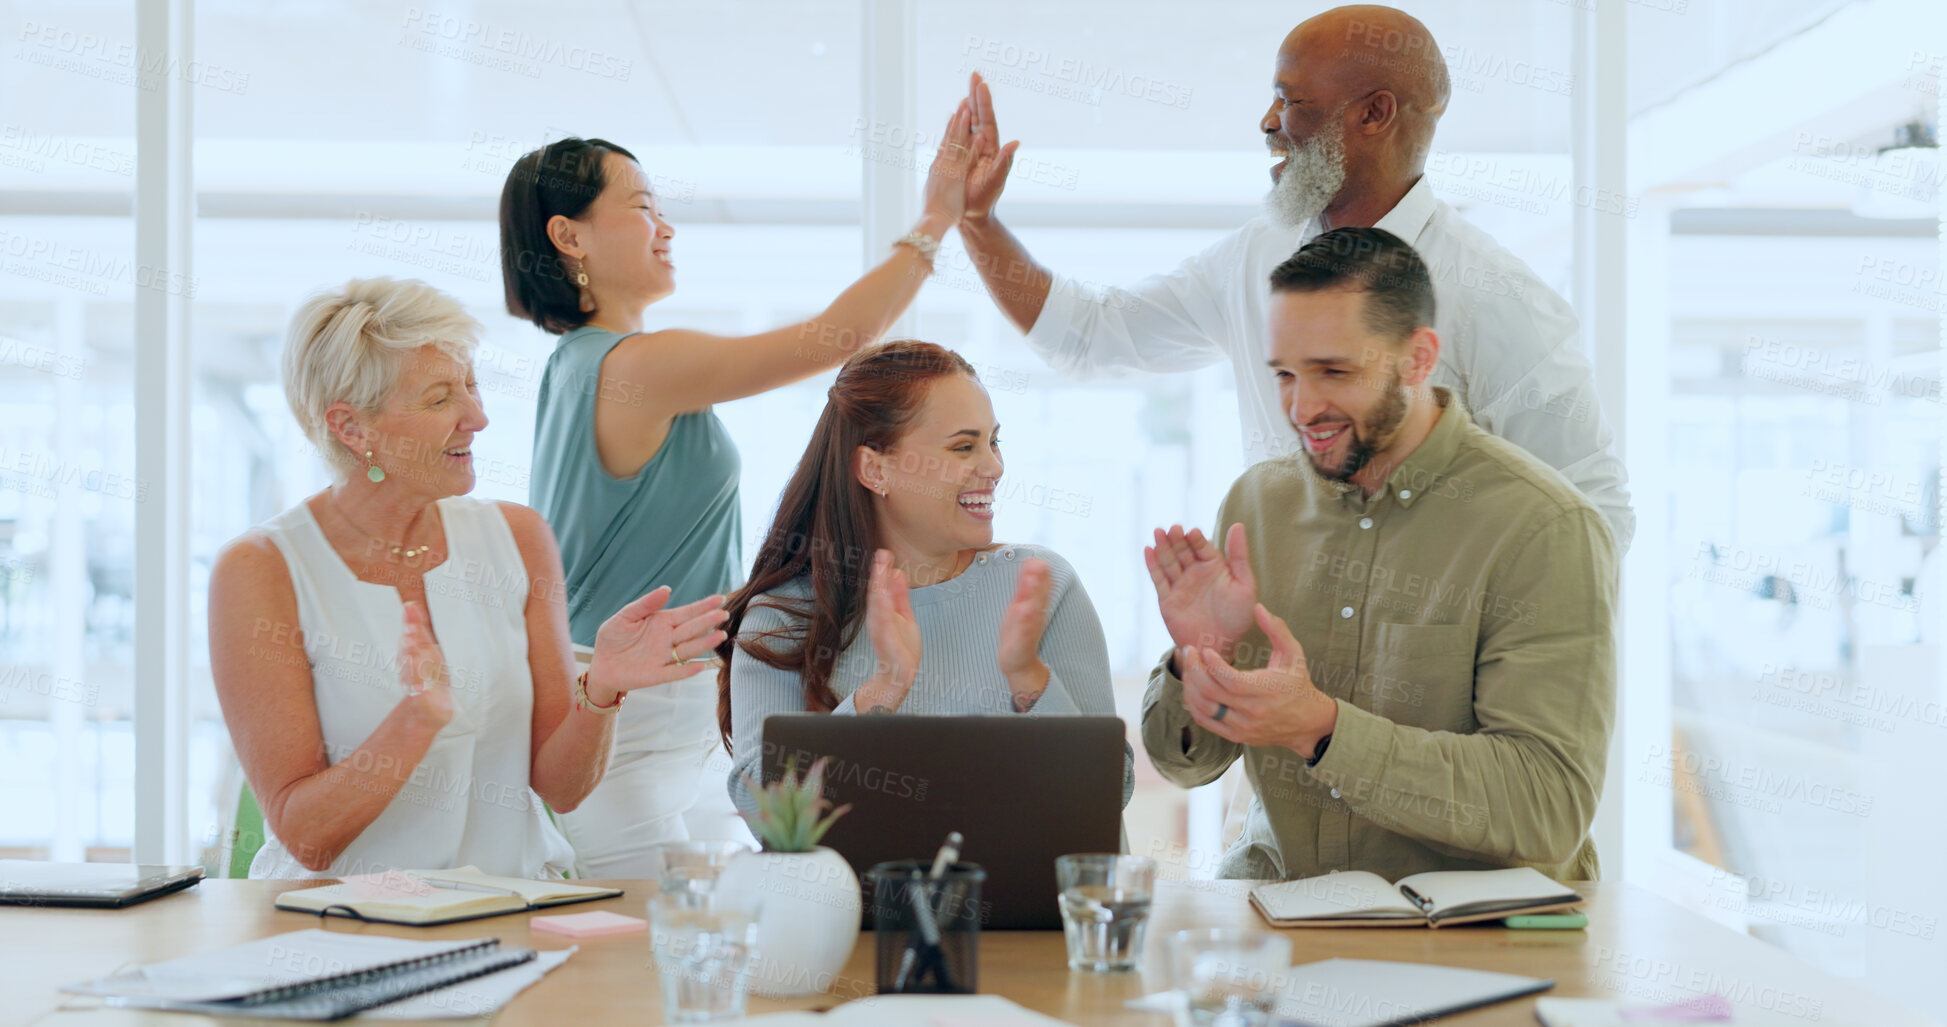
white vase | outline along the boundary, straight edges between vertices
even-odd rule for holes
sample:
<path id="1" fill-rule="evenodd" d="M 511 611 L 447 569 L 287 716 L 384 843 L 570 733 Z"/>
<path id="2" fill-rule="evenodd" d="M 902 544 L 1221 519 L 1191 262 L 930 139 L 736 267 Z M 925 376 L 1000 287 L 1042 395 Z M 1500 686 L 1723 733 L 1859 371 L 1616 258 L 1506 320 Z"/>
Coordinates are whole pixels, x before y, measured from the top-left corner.
<path id="1" fill-rule="evenodd" d="M 860 930 L 862 910 L 859 880 L 847 861 L 832 849 L 819 847 L 808 853 L 751 852 L 734 857 L 715 885 L 718 890 L 733 889 L 762 895 L 756 959 L 751 972 L 750 988 L 755 993 L 771 997 L 803 996 L 828 992 L 853 952 Z"/>

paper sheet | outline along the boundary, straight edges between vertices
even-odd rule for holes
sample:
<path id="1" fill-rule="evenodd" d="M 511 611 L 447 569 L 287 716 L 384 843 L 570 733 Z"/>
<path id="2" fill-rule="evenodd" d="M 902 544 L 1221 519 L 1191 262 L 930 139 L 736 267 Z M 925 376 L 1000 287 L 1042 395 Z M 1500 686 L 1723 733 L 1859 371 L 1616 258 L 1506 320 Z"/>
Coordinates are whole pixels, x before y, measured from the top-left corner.
<path id="1" fill-rule="evenodd" d="M 386 1020 L 473 1018 L 490 1015 L 568 959 L 579 947 L 539 952 L 535 960 L 487 975 L 363 1012 L 353 1019 Z"/>
<path id="2" fill-rule="evenodd" d="M 850 1001 L 823 1014 L 799 1012 L 772 1014 L 733 1021 L 729 1027 L 905 1027 L 1073 1027 L 1067 1022 L 1048 1017 L 996 995 L 939 996 L 885 995 Z"/>
<path id="3" fill-rule="evenodd" d="M 1415 1021 L 1449 1011 L 1510 998 L 1543 982 L 1536 978 L 1428 964 L 1352 959 L 1329 959 L 1291 967 L 1279 988 L 1274 1012 L 1280 1023 L 1297 1027 L 1383 1027 L 1388 1024 Z M 1181 1002 L 1177 992 L 1161 992 L 1128 1001 L 1128 1008 L 1162 1012 L 1174 1011 Z"/>
<path id="4" fill-rule="evenodd" d="M 1719 1005 L 1706 1005 L 1695 1000 L 1690 1004 L 1664 1004 L 1636 1000 L 1574 999 L 1542 998 L 1537 1001 L 1536 1018 L 1547 1027 L 1717 1027 L 1727 1024 L 1737 1027 L 1804 1027 L 1806 1022 L 1777 1012 L 1736 1006 L 1724 1000 Z"/>

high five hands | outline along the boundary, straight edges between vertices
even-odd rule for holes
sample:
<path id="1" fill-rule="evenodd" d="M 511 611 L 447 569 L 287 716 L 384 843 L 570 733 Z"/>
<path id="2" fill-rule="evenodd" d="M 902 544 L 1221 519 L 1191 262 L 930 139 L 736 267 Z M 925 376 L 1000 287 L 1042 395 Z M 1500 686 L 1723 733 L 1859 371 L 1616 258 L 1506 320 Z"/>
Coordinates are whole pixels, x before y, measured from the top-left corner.
<path id="1" fill-rule="evenodd" d="M 1284 746 L 1312 758 L 1319 739 L 1331 733 L 1337 717 L 1337 702 L 1316 689 L 1309 675 L 1304 650 L 1284 622 L 1256 601 L 1256 585 L 1250 566 L 1246 535 L 1241 524 L 1230 526 L 1222 553 L 1197 528 L 1186 532 L 1179 526 L 1155 530 L 1155 544 L 1144 549 L 1145 562 L 1157 591 L 1159 608 L 1176 649 L 1171 662 L 1183 685 L 1184 707 L 1198 726 L 1229 741 L 1250 746 Z M 1244 672 L 1233 667 L 1238 643 L 1253 625 L 1262 629 L 1272 648 L 1265 667 Z"/>
<path id="2" fill-rule="evenodd" d="M 970 106 L 972 115 L 972 159 L 968 168 L 963 219 L 970 221 L 985 219 L 1001 195 L 1018 145 L 1018 140 L 1000 144 L 990 89 L 977 71 L 970 75 L 969 93 L 965 105 Z"/>
<path id="3" fill-rule="evenodd" d="M 962 218 L 966 209 L 970 169 L 975 159 L 972 135 L 974 114 L 970 102 L 963 100 L 950 117 L 927 176 L 922 199 L 922 208 L 928 216 L 942 219 L 941 231 L 951 227 Z"/>

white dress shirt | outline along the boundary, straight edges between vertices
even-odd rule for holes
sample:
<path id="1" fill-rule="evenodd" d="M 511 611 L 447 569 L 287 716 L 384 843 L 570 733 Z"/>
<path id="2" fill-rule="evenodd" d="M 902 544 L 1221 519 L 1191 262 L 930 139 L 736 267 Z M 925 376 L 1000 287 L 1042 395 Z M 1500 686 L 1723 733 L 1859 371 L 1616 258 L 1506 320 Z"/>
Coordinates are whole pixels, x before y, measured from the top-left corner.
<path id="1" fill-rule="evenodd" d="M 1591 366 L 1578 345 L 1578 323 L 1570 306 L 1516 257 L 1437 198 L 1423 176 L 1376 225 L 1413 244 L 1433 278 L 1441 353 L 1431 383 L 1452 389 L 1481 428 L 1515 443 L 1557 469 L 1594 503 L 1614 529 L 1619 548 L 1626 548 L 1634 527 L 1623 464 L 1614 452 L 1614 434 L 1601 414 Z M 1094 291 L 1058 275 L 1026 341 L 1051 367 L 1074 378 L 1099 379 L 1143 372 L 1187 371 L 1228 358 L 1235 375 L 1246 460 L 1250 463 L 1296 451 L 1300 441 L 1280 406 L 1274 377 L 1267 365 L 1269 278 L 1272 270 L 1318 233 L 1316 224 L 1299 233 L 1260 216 L 1165 274 L 1152 276 L 1131 287 Z"/>

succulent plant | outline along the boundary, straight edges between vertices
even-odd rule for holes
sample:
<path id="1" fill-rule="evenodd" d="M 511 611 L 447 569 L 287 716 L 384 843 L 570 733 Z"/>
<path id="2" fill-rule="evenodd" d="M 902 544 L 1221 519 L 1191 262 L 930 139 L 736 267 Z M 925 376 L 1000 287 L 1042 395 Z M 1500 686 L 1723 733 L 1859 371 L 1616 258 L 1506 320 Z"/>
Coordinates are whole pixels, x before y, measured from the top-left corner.
<path id="1" fill-rule="evenodd" d="M 826 758 L 821 756 L 800 779 L 797 774 L 797 759 L 794 755 L 788 759 L 781 779 L 763 786 L 747 775 L 743 779 L 755 800 L 758 810 L 756 817 L 745 816 L 766 852 L 800 853 L 813 851 L 834 822 L 852 808 L 848 803 L 821 817 L 821 813 L 833 805 L 821 795 Z"/>

